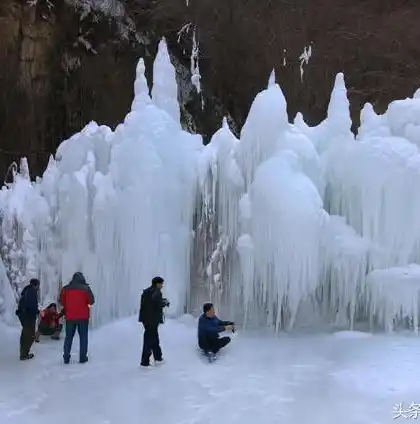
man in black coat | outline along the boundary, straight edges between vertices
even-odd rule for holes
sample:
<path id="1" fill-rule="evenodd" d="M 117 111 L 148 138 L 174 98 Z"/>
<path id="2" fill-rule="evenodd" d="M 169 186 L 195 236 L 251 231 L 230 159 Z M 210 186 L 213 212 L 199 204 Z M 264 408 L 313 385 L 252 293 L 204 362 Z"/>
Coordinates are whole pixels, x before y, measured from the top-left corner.
<path id="1" fill-rule="evenodd" d="M 20 340 L 20 361 L 31 359 L 35 356 L 30 350 L 35 339 L 36 329 L 36 320 L 39 313 L 38 304 L 38 294 L 40 285 L 40 281 L 37 279 L 31 279 L 29 284 L 23 289 L 21 295 L 16 313 L 22 326 L 22 330 Z"/>
<path id="2" fill-rule="evenodd" d="M 169 306 L 169 301 L 162 297 L 162 291 L 164 280 L 162 277 L 154 277 L 152 280 L 152 285 L 143 291 L 141 298 L 141 303 L 139 316 L 139 320 L 144 326 L 143 348 L 141 362 L 141 366 L 148 367 L 150 364 L 150 357 L 153 352 L 154 361 L 159 362 L 163 361 L 158 332 L 158 326 L 163 323 L 163 308 Z"/>

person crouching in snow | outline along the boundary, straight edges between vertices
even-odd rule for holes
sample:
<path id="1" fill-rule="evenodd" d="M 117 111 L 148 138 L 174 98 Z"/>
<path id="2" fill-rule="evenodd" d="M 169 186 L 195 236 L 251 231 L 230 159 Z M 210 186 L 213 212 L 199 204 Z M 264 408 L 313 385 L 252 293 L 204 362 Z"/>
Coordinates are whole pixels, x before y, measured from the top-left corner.
<path id="1" fill-rule="evenodd" d="M 35 340 L 38 344 L 41 335 L 48 336 L 55 340 L 59 340 L 59 337 L 62 330 L 63 325 L 60 323 L 60 319 L 64 316 L 64 311 L 57 313 L 57 306 L 55 303 L 51 303 L 49 306 L 40 312 L 40 320 L 38 325 L 38 329 L 36 333 Z"/>
<path id="2" fill-rule="evenodd" d="M 222 321 L 216 316 L 215 309 L 212 303 L 205 303 L 203 306 L 203 313 L 199 319 L 198 324 L 198 344 L 200 348 L 209 359 L 214 359 L 214 357 L 219 350 L 224 347 L 231 341 L 231 337 L 219 337 L 219 333 L 226 331 L 230 331 L 234 332 L 234 322 L 230 321 Z"/>

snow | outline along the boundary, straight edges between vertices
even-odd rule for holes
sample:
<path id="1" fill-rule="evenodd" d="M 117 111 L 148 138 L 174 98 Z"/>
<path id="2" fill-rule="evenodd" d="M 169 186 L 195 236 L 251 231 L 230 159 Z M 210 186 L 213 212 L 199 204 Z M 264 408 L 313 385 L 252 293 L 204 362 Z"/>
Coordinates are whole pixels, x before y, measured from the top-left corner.
<path id="1" fill-rule="evenodd" d="M 90 333 L 90 363 L 83 365 L 76 364 L 62 365 L 61 343 L 45 338 L 35 348 L 36 360 L 22 364 L 16 359 L 15 342 L 19 334 L 14 330 L 1 328 L 0 370 L 2 377 L 0 396 L 0 422 L 15 424 L 54 424 L 59 416 L 61 424 L 70 424 L 75 422 L 95 424 L 182 423 L 209 423 L 248 424 L 259 422 L 266 424 L 286 423 L 307 424 L 386 424 L 395 422 L 394 404 L 404 402 L 406 409 L 413 402 L 419 403 L 420 383 L 416 376 L 420 354 L 419 339 L 403 335 L 389 337 L 382 335 L 348 338 L 339 333 L 282 335 L 278 340 L 268 337 L 263 333 L 237 334 L 215 363 L 207 364 L 197 354 L 195 320 L 184 316 L 182 322 L 168 320 L 161 328 L 162 347 L 166 362 L 162 365 L 145 370 L 139 368 L 141 327 L 131 318 L 102 328 Z M 78 340 L 74 349 L 77 355 Z"/>

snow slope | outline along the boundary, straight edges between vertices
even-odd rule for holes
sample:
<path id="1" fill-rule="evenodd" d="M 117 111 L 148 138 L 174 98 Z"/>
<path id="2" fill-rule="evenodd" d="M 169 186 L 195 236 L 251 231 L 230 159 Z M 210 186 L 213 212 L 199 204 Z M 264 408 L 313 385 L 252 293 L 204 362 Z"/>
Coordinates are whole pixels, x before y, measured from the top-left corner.
<path id="1" fill-rule="evenodd" d="M 72 424 L 76 422 L 94 424 L 221 424 L 253 424 L 257 422 L 268 424 L 384 424 L 403 421 L 394 419 L 394 403 L 404 403 L 406 408 L 413 402 L 420 403 L 420 383 L 417 377 L 420 354 L 418 339 L 409 335 L 392 336 L 351 333 L 322 334 L 282 336 L 276 339 L 255 333 L 239 333 L 214 365 L 203 362 L 195 351 L 196 335 L 195 320 L 188 316 L 182 321 L 168 320 L 161 330 L 161 340 L 166 361 L 164 365 L 145 370 L 139 368 L 141 330 L 134 317 L 91 332 L 90 344 L 90 361 L 87 365 L 72 364 L 64 367 L 61 360 L 62 343 L 46 339 L 35 347 L 36 360 L 23 364 L 18 361 L 16 354 L 17 332 L 9 328 L 0 330 L 2 335 L 2 347 L 0 351 L 0 422 L 6 424 Z"/>

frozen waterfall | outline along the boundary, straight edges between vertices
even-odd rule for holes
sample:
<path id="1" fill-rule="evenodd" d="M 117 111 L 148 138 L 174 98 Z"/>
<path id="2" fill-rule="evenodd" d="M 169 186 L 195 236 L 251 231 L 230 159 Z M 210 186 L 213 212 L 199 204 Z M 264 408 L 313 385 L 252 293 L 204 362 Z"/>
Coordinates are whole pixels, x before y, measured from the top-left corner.
<path id="1" fill-rule="evenodd" d="M 41 178 L 31 183 L 26 159 L 15 170 L 13 183 L 5 185 L 0 193 L 1 229 L 0 292 L 0 314 L 7 322 L 12 322 L 16 296 L 27 280 L 35 275 L 41 279 L 41 304 L 56 300 L 60 288 L 77 271 L 83 271 L 97 296 L 92 322 L 97 325 L 138 312 L 141 291 L 156 274 L 166 279 L 165 294 L 171 301 L 170 315 L 197 311 L 203 301 L 212 300 L 242 324 L 273 326 L 276 330 L 297 326 L 305 317 L 352 328 L 360 319 L 390 331 L 403 322 L 417 330 L 419 321 L 420 215 L 420 96 L 393 102 L 384 115 L 377 115 L 370 104 L 364 107 L 357 138 L 352 133 L 344 76 L 337 75 L 326 120 L 316 127 L 309 127 L 299 113 L 293 124 L 288 123 L 285 98 L 273 74 L 267 88 L 257 95 L 238 140 L 231 132 L 225 120 L 208 145 L 203 147 L 201 136 L 184 132 L 181 127 L 175 74 L 166 45 L 162 39 L 154 66 L 154 79 L 150 97 L 143 59 L 138 62 L 132 107 L 125 119 L 115 130 L 91 122 L 81 132 L 62 142 Z"/>

